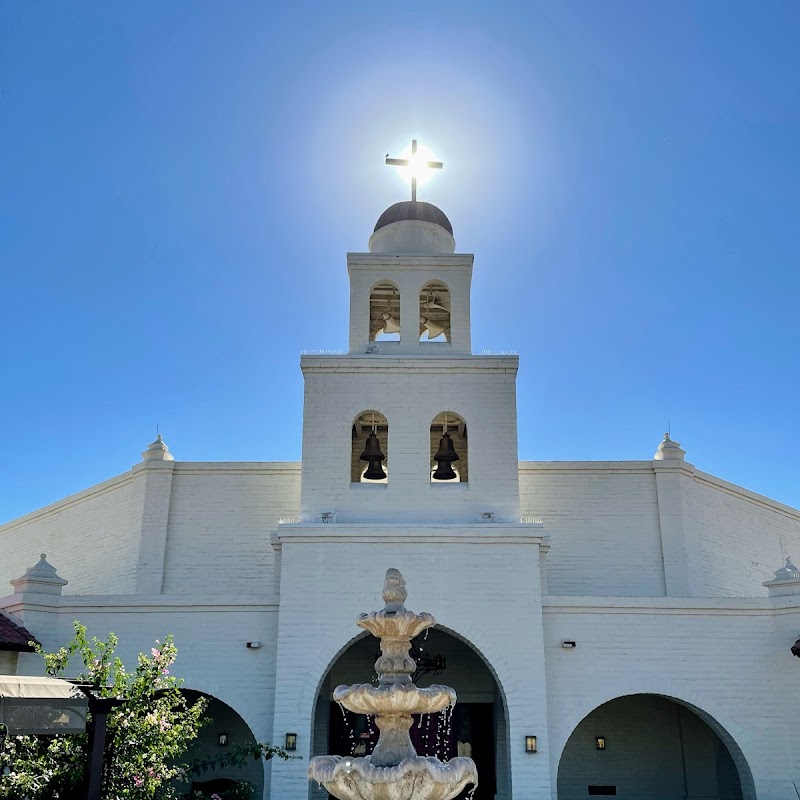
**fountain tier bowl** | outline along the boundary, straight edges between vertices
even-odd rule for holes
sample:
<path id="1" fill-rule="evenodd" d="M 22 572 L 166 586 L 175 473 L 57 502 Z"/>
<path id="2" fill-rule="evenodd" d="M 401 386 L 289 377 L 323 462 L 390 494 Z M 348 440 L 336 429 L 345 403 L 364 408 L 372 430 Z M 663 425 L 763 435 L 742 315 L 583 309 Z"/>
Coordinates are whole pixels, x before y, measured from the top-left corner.
<path id="1" fill-rule="evenodd" d="M 371 684 L 359 684 L 350 686 L 344 685 L 338 687 L 334 690 L 333 699 L 353 713 L 373 715 L 406 715 L 439 712 L 456 703 L 456 692 L 447 686 L 435 685 L 425 688 L 418 688 L 412 684 L 401 685 L 395 684 L 375 686 Z"/>
<path id="2" fill-rule="evenodd" d="M 332 795 L 343 800 L 450 800 L 458 795 L 469 784 L 478 785 L 477 768 L 471 759 L 458 757 L 444 763 L 433 757 L 420 757 L 406 758 L 395 767 L 376 767 L 371 764 L 369 756 L 357 758 L 336 756 L 318 756 L 311 759 L 308 772 L 309 778 L 325 786 Z"/>

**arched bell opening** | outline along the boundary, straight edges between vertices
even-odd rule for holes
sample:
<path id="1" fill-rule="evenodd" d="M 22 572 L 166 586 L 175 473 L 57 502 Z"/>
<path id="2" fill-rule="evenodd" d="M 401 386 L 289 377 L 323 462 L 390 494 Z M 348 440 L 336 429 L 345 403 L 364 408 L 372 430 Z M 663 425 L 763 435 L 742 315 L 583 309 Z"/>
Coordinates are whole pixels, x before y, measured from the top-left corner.
<path id="1" fill-rule="evenodd" d="M 235 709 L 213 696 L 190 689 L 181 689 L 191 705 L 201 697 L 207 699 L 208 705 L 205 716 L 210 721 L 201 728 L 198 736 L 194 741 L 184 760 L 188 762 L 202 761 L 220 756 L 236 746 L 253 747 L 257 744 L 256 738 L 248 725 Z M 208 770 L 192 777 L 189 796 L 194 797 L 196 792 L 201 792 L 203 797 L 210 797 L 216 794 L 224 797 L 231 793 L 240 792 L 245 796 L 247 786 L 251 787 L 251 797 L 261 798 L 264 791 L 264 761 L 260 758 L 249 758 L 241 762 Z M 186 787 L 183 783 L 180 790 L 185 791 Z"/>
<path id="2" fill-rule="evenodd" d="M 413 681 L 422 688 L 441 682 L 456 690 L 458 701 L 451 713 L 416 716 L 409 733 L 419 756 L 434 756 L 446 761 L 458 755 L 467 756 L 474 760 L 478 769 L 479 783 L 473 800 L 511 800 L 511 781 L 507 714 L 504 693 L 485 657 L 469 642 L 437 626 L 412 641 L 412 656 L 418 665 Z M 339 685 L 375 682 L 377 678 L 373 665 L 380 653 L 379 642 L 372 636 L 365 633 L 351 642 L 332 662 L 320 684 L 316 698 L 311 739 L 311 755 L 369 755 L 376 744 L 378 732 L 373 718 L 348 712 L 332 701 L 333 690 Z M 309 800 L 330 800 L 324 787 L 313 784 L 309 788 Z M 466 800 L 470 795 L 468 787 L 455 800 Z"/>
<path id="3" fill-rule="evenodd" d="M 370 341 L 400 341 L 400 294 L 396 285 L 389 281 L 381 281 L 372 287 L 370 297 L 370 318 L 369 337 Z"/>
<path id="4" fill-rule="evenodd" d="M 452 412 L 442 412 L 433 419 L 430 428 L 430 479 L 432 483 L 467 483 L 469 478 L 468 440 L 466 423 L 462 417 Z"/>
<path id="5" fill-rule="evenodd" d="M 740 749 L 728 732 L 715 720 L 700 709 L 676 699 L 656 694 L 635 694 L 616 698 L 598 707 L 584 718 L 573 731 L 561 755 L 557 779 L 558 800 L 576 800 L 595 795 L 611 795 L 662 800 L 677 798 L 708 798 L 712 800 L 755 800 L 755 790 L 751 772 Z"/>
<path id="6" fill-rule="evenodd" d="M 438 280 L 432 280 L 423 286 L 420 293 L 420 342 L 450 342 L 451 338 L 450 314 L 451 302 L 450 291 L 446 284 Z"/>
<path id="7" fill-rule="evenodd" d="M 388 422 L 384 415 L 376 411 L 365 411 L 356 416 L 352 426 L 351 471 L 351 483 L 359 483 L 384 484 L 388 482 Z"/>

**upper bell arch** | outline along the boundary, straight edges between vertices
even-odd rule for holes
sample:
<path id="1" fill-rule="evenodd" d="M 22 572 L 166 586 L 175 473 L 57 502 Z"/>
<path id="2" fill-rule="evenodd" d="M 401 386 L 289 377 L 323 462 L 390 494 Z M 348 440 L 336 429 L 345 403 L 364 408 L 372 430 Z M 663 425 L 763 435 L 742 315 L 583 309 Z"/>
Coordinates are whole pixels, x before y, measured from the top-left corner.
<path id="1" fill-rule="evenodd" d="M 443 281 L 438 279 L 434 279 L 426 282 L 420 289 L 420 308 L 419 312 L 420 320 L 420 342 L 451 342 L 451 299 L 449 286 Z"/>
<path id="2" fill-rule="evenodd" d="M 401 300 L 399 288 L 394 281 L 387 279 L 382 279 L 375 282 L 370 290 L 369 305 L 369 341 L 400 341 Z"/>

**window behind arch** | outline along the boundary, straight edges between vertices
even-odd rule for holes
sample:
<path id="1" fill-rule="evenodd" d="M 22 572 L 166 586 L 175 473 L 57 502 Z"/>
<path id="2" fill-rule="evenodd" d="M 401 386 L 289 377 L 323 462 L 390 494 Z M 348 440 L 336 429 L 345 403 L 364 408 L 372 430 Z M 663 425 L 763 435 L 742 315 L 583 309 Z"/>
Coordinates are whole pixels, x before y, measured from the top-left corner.
<path id="1" fill-rule="evenodd" d="M 450 330 L 450 313 L 451 301 L 449 288 L 441 281 L 435 280 L 429 282 L 422 287 L 420 295 L 420 341 L 441 342 L 449 342 L 451 337 Z"/>
<path id="2" fill-rule="evenodd" d="M 355 418 L 352 427 L 351 469 L 351 483 L 388 483 L 388 424 L 384 415 L 376 411 L 364 411 Z M 369 456 L 376 453 L 376 447 L 383 459 L 373 461 L 365 460 L 362 456 Z M 370 467 L 373 473 L 381 471 L 385 474 L 374 478 L 368 478 Z M 370 436 L 374 433 L 375 437 Z"/>
<path id="3" fill-rule="evenodd" d="M 396 286 L 387 280 L 378 283 L 372 288 L 370 296 L 370 341 L 400 341 L 400 295 Z"/>
<path id="4" fill-rule="evenodd" d="M 467 426 L 463 418 L 452 412 L 443 412 L 435 417 L 430 426 L 430 479 L 432 483 L 457 482 L 468 482 L 469 468 Z M 444 460 L 437 461 L 436 455 L 444 455 Z M 451 460 L 453 455 L 458 456 L 456 460 Z"/>

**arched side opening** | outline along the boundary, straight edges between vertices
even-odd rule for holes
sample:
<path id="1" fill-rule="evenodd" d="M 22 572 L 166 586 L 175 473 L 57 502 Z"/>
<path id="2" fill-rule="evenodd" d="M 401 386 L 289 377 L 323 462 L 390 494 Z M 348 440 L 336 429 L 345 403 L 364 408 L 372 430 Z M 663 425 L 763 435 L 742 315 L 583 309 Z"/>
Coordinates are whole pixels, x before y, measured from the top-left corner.
<path id="1" fill-rule="evenodd" d="M 728 733 L 705 713 L 686 703 L 656 694 L 635 694 L 617 698 L 601 705 L 584 718 L 575 729 L 568 740 L 559 762 L 557 795 L 560 800 L 576 800 L 591 796 L 646 797 L 650 800 L 672 800 L 677 797 L 701 797 L 707 800 L 755 800 L 753 779 L 743 755 Z"/>
<path id="2" fill-rule="evenodd" d="M 370 295 L 370 322 L 369 335 L 370 341 L 400 341 L 400 294 L 396 285 L 389 281 L 381 281 L 372 288 Z"/>
<path id="3" fill-rule="evenodd" d="M 442 412 L 433 419 L 430 428 L 430 457 L 429 474 L 432 483 L 467 483 L 469 478 L 468 434 L 466 422 L 461 416 L 452 412 Z"/>
<path id="4" fill-rule="evenodd" d="M 457 690 L 458 701 L 449 719 L 443 713 L 416 717 L 411 729 L 412 740 L 419 754 L 447 760 L 458 755 L 467 755 L 477 763 L 480 784 L 474 795 L 475 800 L 510 800 L 510 759 L 508 750 L 507 717 L 502 690 L 484 658 L 465 641 L 441 628 L 434 628 L 414 639 L 412 653 L 418 667 L 414 682 L 421 687 L 441 682 Z M 379 644 L 374 637 L 364 634 L 338 655 L 327 671 L 317 694 L 312 731 L 311 755 L 369 755 L 376 744 L 378 732 L 373 718 L 346 712 L 331 701 L 333 689 L 340 684 L 364 683 L 377 679 L 373 666 L 379 654 Z M 309 790 L 309 800 L 328 800 L 327 791 L 313 784 Z M 469 795 L 466 790 L 457 800 L 464 800 Z"/>
<path id="5" fill-rule="evenodd" d="M 449 342 L 451 338 L 451 321 L 450 314 L 451 302 L 450 291 L 446 284 L 438 280 L 432 280 L 423 286 L 420 293 L 420 341 L 427 342 Z"/>
<path id="6" fill-rule="evenodd" d="M 388 422 L 384 415 L 376 411 L 365 411 L 355 417 L 352 427 L 351 466 L 351 483 L 384 484 L 388 482 L 388 466 L 389 460 L 388 439 Z"/>
<path id="7" fill-rule="evenodd" d="M 257 741 L 248 725 L 234 709 L 215 697 L 197 691 L 184 689 L 183 694 L 193 703 L 200 697 L 205 697 L 209 704 L 205 715 L 211 721 L 202 728 L 186 757 L 188 761 L 210 757 L 217 757 L 236 745 L 253 746 Z M 216 794 L 221 795 L 243 785 L 249 784 L 252 788 L 252 797 L 261 798 L 264 790 L 264 768 L 262 759 L 249 759 L 240 766 L 230 766 L 219 768 L 194 776 L 191 786 L 189 796 L 193 797 L 195 792 L 202 792 L 206 798 Z"/>

